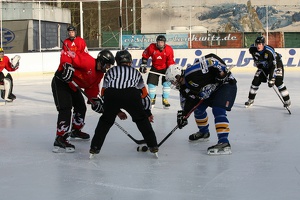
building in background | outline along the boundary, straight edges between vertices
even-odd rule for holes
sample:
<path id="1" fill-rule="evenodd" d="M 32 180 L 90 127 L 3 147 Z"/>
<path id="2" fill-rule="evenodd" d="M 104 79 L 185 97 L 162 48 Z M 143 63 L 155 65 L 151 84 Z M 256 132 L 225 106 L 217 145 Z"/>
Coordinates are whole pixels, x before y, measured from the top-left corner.
<path id="1" fill-rule="evenodd" d="M 38 3 L 8 3 L 2 2 L 2 46 L 6 53 L 14 53 L 40 51 L 58 49 L 62 46 L 60 40 L 67 37 L 67 33 L 66 31 L 67 27 L 71 22 L 71 13 L 69 9 L 61 8 Z"/>

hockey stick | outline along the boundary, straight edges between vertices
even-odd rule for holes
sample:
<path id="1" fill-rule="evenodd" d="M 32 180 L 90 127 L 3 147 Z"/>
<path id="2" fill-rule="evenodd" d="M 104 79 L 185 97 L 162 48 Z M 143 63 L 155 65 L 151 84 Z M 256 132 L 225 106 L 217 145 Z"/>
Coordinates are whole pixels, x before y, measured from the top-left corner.
<path id="1" fill-rule="evenodd" d="M 285 105 L 284 101 L 275 87 L 275 85 L 272 86 L 272 87 L 275 92 L 283 104 L 286 109 L 289 113 L 290 115 L 291 113 L 290 109 L 286 106 Z M 260 71 L 264 74 L 264 75 L 267 79 L 267 76 L 263 70 Z"/>
<path id="2" fill-rule="evenodd" d="M 165 74 L 163 74 L 156 72 L 150 71 L 148 72 L 154 74 L 158 75 L 165 76 Z"/>
<path id="3" fill-rule="evenodd" d="M 122 125 L 120 125 L 116 122 L 113 123 L 120 129 L 131 139 L 135 142 L 135 143 L 141 145 L 139 144 L 144 144 L 147 143 L 143 140 L 138 140 L 134 138 L 122 127 L 120 126 Z"/>
<path id="4" fill-rule="evenodd" d="M 158 145 L 159 148 L 174 132 L 179 128 L 177 124 L 167 136 L 165 136 Z M 194 111 L 204 100 L 205 99 L 200 99 L 200 101 L 187 113 L 184 117 L 184 119 L 187 119 Z M 146 146 L 139 146 L 137 149 L 137 151 L 141 151 L 144 152 L 148 151 L 149 148 Z"/>
<path id="5" fill-rule="evenodd" d="M 61 43 L 67 48 L 68 52 L 67 53 L 70 57 L 75 58 L 76 55 L 75 52 L 71 51 L 69 47 L 66 45 L 62 39 L 60 39 Z"/>
<path id="6" fill-rule="evenodd" d="M 188 119 L 188 118 L 194 111 L 204 100 L 205 99 L 200 99 L 200 101 L 187 113 L 184 117 L 184 119 Z M 165 137 L 158 145 L 159 148 L 173 133 L 179 128 L 177 124 L 170 133 L 166 136 Z"/>
<path id="7" fill-rule="evenodd" d="M 116 122 L 113 123 L 121 130 L 131 139 L 137 144 L 140 145 L 140 144 L 144 144 L 147 143 L 143 140 L 138 140 L 133 137 L 120 125 Z M 85 91 L 83 91 L 73 80 L 72 83 L 83 95 L 87 97 L 87 98 L 91 103 L 91 104 L 95 105 L 96 104 L 95 101 L 88 96 Z"/>

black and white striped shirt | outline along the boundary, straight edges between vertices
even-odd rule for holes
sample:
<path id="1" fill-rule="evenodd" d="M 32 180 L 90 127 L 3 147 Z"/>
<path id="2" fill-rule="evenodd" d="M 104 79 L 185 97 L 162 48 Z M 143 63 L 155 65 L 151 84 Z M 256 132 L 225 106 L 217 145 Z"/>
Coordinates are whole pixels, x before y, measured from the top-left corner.
<path id="1" fill-rule="evenodd" d="M 141 89 L 146 86 L 145 85 L 142 76 L 138 70 L 132 67 L 128 66 L 115 66 L 111 68 L 106 72 L 106 73 L 103 80 L 103 88 L 112 88 L 119 89 L 134 88 Z M 145 110 L 150 110 L 151 108 L 151 100 L 148 94 L 146 97 L 142 99 L 142 101 Z"/>
<path id="2" fill-rule="evenodd" d="M 122 89 L 134 87 L 138 89 L 142 89 L 145 85 L 142 77 L 139 71 L 132 67 L 126 66 L 115 66 L 111 68 L 106 72 L 106 73 L 103 80 L 103 88 L 109 88 Z"/>

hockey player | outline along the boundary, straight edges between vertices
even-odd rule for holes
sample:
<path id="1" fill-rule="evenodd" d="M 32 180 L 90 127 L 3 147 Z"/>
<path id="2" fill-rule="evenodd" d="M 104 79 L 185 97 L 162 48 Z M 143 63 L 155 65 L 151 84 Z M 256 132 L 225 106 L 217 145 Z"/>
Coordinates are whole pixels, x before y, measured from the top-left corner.
<path id="1" fill-rule="evenodd" d="M 67 28 L 68 34 L 69 37 L 62 42 L 64 43 L 62 48 L 64 52 L 68 52 L 68 54 L 72 57 L 77 54 L 80 53 L 84 52 L 88 53 L 88 51 L 85 40 L 82 38 L 78 36 L 76 36 L 76 28 L 72 25 Z"/>
<path id="2" fill-rule="evenodd" d="M 172 47 L 166 44 L 166 39 L 164 35 L 159 35 L 156 39 L 156 43 L 152 43 L 146 48 L 142 54 L 142 62 L 140 66 L 140 72 L 145 73 L 147 72 L 147 63 L 149 58 L 152 57 L 152 64 L 147 80 L 148 89 L 151 100 L 152 107 L 154 107 L 156 99 L 156 87 L 158 85 L 160 74 L 162 75 L 162 87 L 163 85 L 162 92 L 163 92 L 162 97 L 162 103 L 165 109 L 171 107 L 168 101 L 170 90 L 169 83 L 165 79 L 164 75 L 167 69 L 170 65 L 175 64 L 174 57 L 174 53 Z"/>
<path id="3" fill-rule="evenodd" d="M 245 108 L 253 105 L 256 94 L 259 87 L 262 82 L 268 82 L 268 86 L 271 87 L 276 86 L 282 97 L 284 102 L 284 107 L 289 107 L 291 104 L 289 93 L 283 81 L 284 77 L 284 69 L 280 53 L 275 52 L 274 48 L 270 46 L 265 44 L 265 40 L 262 36 L 256 37 L 255 43 L 250 46 L 249 51 L 253 58 L 255 64 L 258 69 L 257 70 L 252 81 L 248 96 L 248 101 L 245 102 Z"/>
<path id="4" fill-rule="evenodd" d="M 4 52 L 3 48 L 0 48 L 0 79 L 1 97 L 7 102 L 11 102 L 16 99 L 16 96 L 12 93 L 13 87 L 13 80 L 11 74 L 9 73 L 5 76 L 3 72 L 1 72 L 5 69 L 8 71 L 15 71 L 19 68 L 19 64 L 20 56 L 17 55 L 12 58 L 10 62 L 10 60 L 6 55 L 5 57 Z"/>
<path id="5" fill-rule="evenodd" d="M 158 149 L 156 137 L 150 122 L 154 121 L 150 110 L 151 106 L 150 99 L 141 74 L 131 66 L 132 62 L 132 56 L 127 50 L 117 51 L 115 58 L 117 65 L 107 71 L 103 80 L 103 85 L 101 90 L 101 94 L 104 98 L 104 111 L 98 122 L 91 144 L 90 155 L 99 154 L 107 134 L 114 123 L 116 116 L 120 109 L 126 110 L 130 115 L 142 134 L 149 148 L 150 152 L 157 153 Z"/>
<path id="6" fill-rule="evenodd" d="M 99 104 L 100 100 L 98 97 L 99 91 L 99 84 L 102 79 L 104 74 L 109 67 L 113 65 L 115 60 L 113 54 L 108 50 L 102 50 L 95 59 L 86 52 L 79 53 L 79 51 L 73 59 L 67 52 L 62 51 L 60 64 L 52 80 L 52 90 L 55 103 L 58 113 L 56 136 L 54 143 L 54 147 L 53 152 L 75 152 L 75 146 L 70 143 L 67 139 L 70 135 L 71 138 L 78 139 L 89 140 L 90 135 L 81 131 L 85 123 L 84 123 L 86 111 L 86 107 L 84 99 L 81 93 L 72 82 L 74 81 L 79 87 L 84 89 L 85 93 L 97 103 L 92 105 L 92 109 L 100 113 L 100 108 Z M 73 110 L 72 125 L 71 122 L 72 108 Z"/>
<path id="7" fill-rule="evenodd" d="M 189 123 L 185 117 L 200 100 L 204 100 L 196 109 L 194 113 L 195 118 L 199 131 L 189 136 L 189 141 L 207 141 L 210 136 L 208 118 L 206 110 L 208 107 L 212 107 L 212 112 L 214 116 L 215 127 L 218 137 L 218 143 L 215 145 L 208 148 L 207 153 L 210 155 L 227 154 L 231 154 L 231 146 L 228 139 L 229 131 L 230 131 L 226 111 L 230 111 L 234 103 L 237 91 L 236 81 L 227 67 L 224 61 L 215 54 L 209 54 L 201 58 L 192 65 L 188 66 L 186 70 L 183 73 L 180 65 L 173 65 L 166 71 L 166 79 L 178 88 L 179 88 L 181 99 L 181 105 L 183 109 L 177 112 L 177 124 L 180 129 Z"/>

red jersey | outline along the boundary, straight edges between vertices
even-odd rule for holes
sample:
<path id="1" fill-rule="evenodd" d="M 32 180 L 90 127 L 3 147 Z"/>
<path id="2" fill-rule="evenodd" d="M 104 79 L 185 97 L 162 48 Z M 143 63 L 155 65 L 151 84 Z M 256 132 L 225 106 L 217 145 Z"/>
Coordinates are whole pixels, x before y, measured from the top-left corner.
<path id="1" fill-rule="evenodd" d="M 12 68 L 12 66 L 10 60 L 7 56 L 5 56 L 1 59 L 0 60 L 0 72 L 2 72 L 4 68 L 5 69 L 8 71 L 14 71 L 18 69 L 19 68 Z"/>
<path id="2" fill-rule="evenodd" d="M 156 43 L 152 43 L 146 48 L 142 54 L 142 57 L 146 59 L 149 59 L 149 57 L 152 57 L 152 65 L 155 69 L 160 70 L 162 70 L 168 68 L 170 65 L 175 64 L 174 57 L 174 52 L 171 46 L 165 44 L 165 48 L 161 51 L 157 48 Z"/>
<path id="3" fill-rule="evenodd" d="M 100 91 L 99 86 L 100 83 L 104 75 L 104 73 L 100 71 L 96 70 L 96 59 L 87 53 L 83 52 L 84 53 L 77 53 L 75 57 L 76 58 L 71 58 L 67 53 L 62 51 L 61 57 L 61 61 L 59 66 L 58 71 L 62 71 L 63 69 L 63 64 L 67 62 L 72 64 L 75 70 L 74 73 L 73 77 L 73 81 L 77 83 L 79 87 L 84 89 L 87 94 L 90 98 L 96 98 Z M 74 86 L 70 81 L 69 86 L 75 91 L 77 90 L 75 86 Z"/>
<path id="4" fill-rule="evenodd" d="M 87 54 L 88 50 L 86 44 L 86 42 L 80 37 L 76 37 L 72 40 L 69 38 L 68 38 L 64 40 L 64 44 L 62 49 L 65 51 L 68 51 L 69 50 L 76 53 L 76 54 L 84 52 L 86 52 Z"/>

